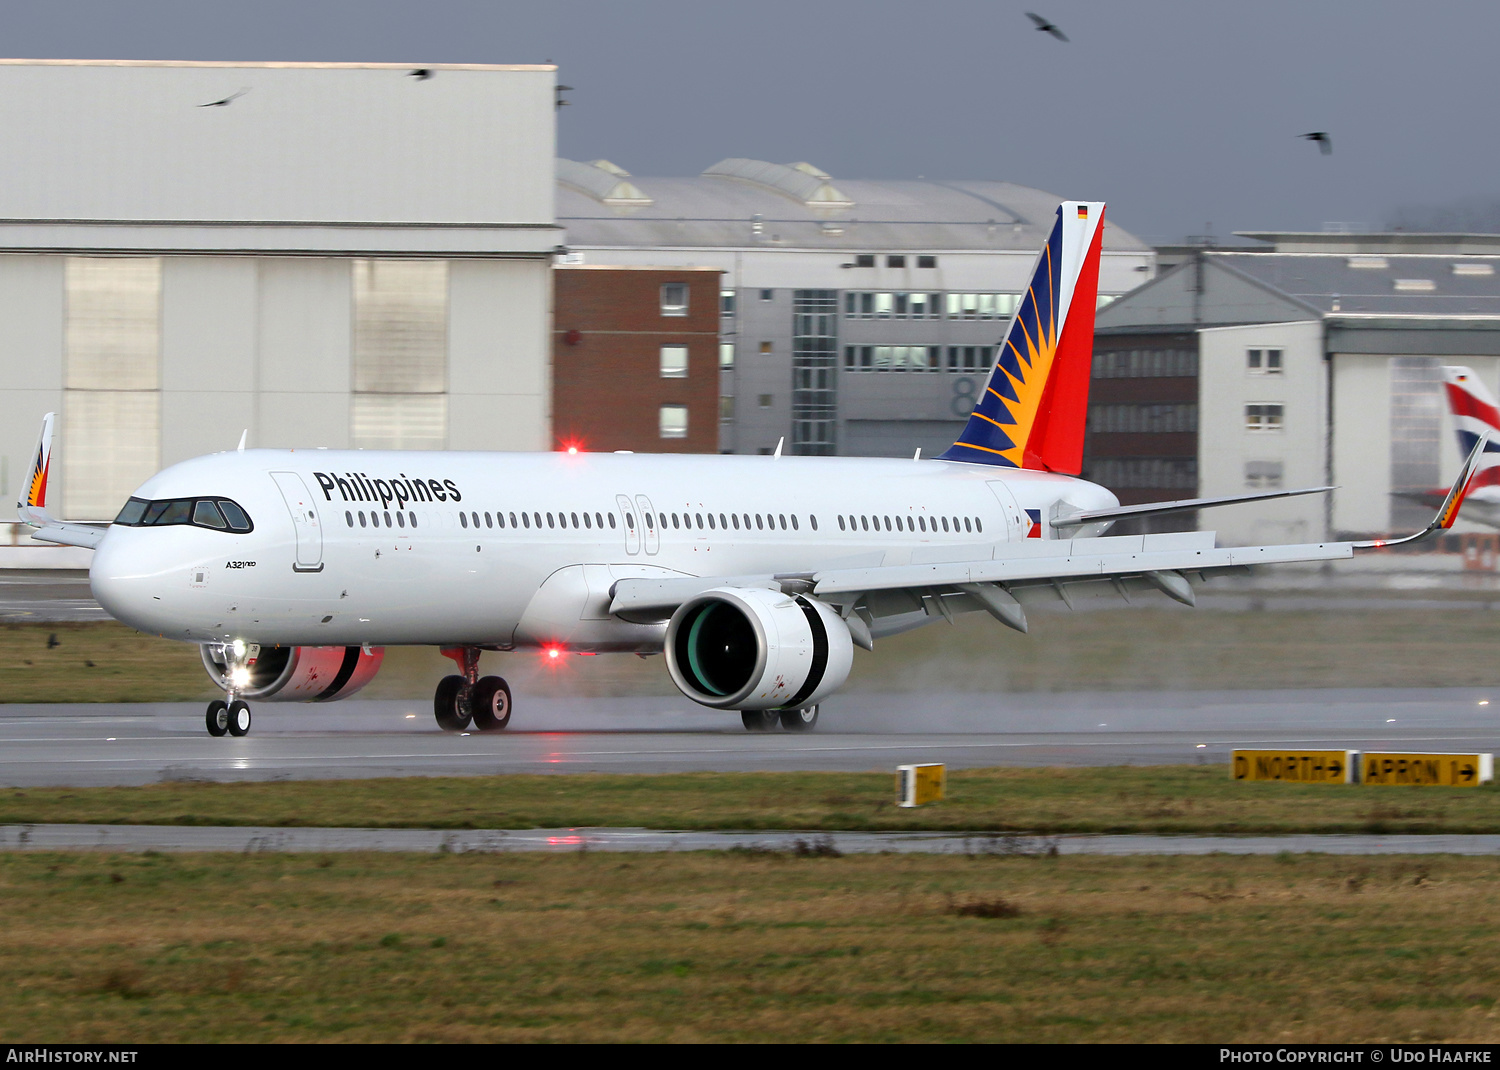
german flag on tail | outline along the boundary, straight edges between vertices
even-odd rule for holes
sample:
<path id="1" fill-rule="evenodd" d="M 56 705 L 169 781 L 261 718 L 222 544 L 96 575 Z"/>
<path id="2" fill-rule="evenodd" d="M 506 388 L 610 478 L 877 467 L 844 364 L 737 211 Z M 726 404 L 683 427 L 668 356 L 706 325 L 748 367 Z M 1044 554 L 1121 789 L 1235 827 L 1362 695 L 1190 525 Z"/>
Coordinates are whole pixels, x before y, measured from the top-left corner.
<path id="1" fill-rule="evenodd" d="M 1077 475 L 1081 471 L 1105 205 L 1101 202 L 1064 202 L 1001 347 L 994 370 L 958 441 L 942 455 L 942 459 Z"/>

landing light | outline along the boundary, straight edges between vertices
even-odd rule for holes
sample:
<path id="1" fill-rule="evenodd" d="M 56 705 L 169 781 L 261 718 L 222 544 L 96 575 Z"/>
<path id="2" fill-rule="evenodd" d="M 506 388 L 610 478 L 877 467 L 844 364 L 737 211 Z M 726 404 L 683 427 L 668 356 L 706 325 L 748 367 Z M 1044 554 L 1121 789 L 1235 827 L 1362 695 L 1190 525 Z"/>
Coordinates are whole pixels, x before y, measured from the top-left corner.
<path id="1" fill-rule="evenodd" d="M 1485 706 L 1489 704 L 1489 700 L 1485 699 L 1483 700 L 1479 700 L 1478 705 Z"/>
<path id="2" fill-rule="evenodd" d="M 233 670 L 230 674 L 231 682 L 237 687 L 243 687 L 249 684 L 250 680 L 250 673 L 248 669 L 241 667 Z"/>
<path id="3" fill-rule="evenodd" d="M 236 658 L 244 658 L 247 648 L 244 641 L 240 639 L 235 639 L 232 644 L 232 649 Z"/>

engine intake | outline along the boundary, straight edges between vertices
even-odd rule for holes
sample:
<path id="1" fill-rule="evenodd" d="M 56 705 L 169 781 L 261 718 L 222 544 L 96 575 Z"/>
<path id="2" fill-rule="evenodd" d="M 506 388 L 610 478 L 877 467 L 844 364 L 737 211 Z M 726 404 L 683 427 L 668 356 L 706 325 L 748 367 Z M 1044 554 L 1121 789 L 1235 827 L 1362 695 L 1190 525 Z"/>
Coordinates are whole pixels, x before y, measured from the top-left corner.
<path id="1" fill-rule="evenodd" d="M 240 698 L 264 701 L 331 701 L 346 698 L 358 692 L 374 678 L 383 660 L 384 648 L 373 648 L 367 653 L 360 647 L 276 647 L 264 646 L 248 667 L 250 678 L 247 686 L 235 689 Z M 228 691 L 227 668 L 220 646 L 204 643 L 200 648 L 203 664 L 217 687 Z"/>
<path id="2" fill-rule="evenodd" d="M 678 608 L 667 627 L 665 653 L 672 681 L 688 698 L 711 708 L 747 710 L 796 709 L 807 707 L 843 684 L 851 670 L 853 644 L 848 627 L 828 605 L 804 596 L 789 596 L 771 589 L 720 587 L 698 594 Z"/>

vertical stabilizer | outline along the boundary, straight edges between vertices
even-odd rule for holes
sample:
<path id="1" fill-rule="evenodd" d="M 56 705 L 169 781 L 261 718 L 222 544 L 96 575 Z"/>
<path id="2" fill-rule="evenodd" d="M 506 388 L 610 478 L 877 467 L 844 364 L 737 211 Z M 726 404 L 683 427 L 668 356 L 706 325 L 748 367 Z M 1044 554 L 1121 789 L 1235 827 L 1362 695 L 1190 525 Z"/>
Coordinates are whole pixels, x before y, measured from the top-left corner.
<path id="1" fill-rule="evenodd" d="M 943 459 L 1076 474 L 1081 470 L 1105 204 L 1067 201 L 1058 208 L 1058 217 L 1000 348 L 995 368 L 959 440 L 942 455 Z"/>
<path id="2" fill-rule="evenodd" d="M 1447 400 L 1454 422 L 1461 456 L 1467 457 L 1483 434 L 1492 433 L 1469 489 L 1470 493 L 1488 487 L 1500 486 L 1500 426 L 1500 410 L 1493 396 L 1478 376 L 1469 367 L 1445 366 L 1443 370 Z"/>

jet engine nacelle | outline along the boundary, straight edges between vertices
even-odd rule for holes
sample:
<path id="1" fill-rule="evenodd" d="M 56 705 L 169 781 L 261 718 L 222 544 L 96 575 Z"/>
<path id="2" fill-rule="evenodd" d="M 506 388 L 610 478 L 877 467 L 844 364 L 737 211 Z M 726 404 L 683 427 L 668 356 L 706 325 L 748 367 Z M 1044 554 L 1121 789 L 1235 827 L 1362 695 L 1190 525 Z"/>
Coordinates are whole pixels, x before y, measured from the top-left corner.
<path id="1" fill-rule="evenodd" d="M 852 665 L 853 642 L 847 625 L 830 606 L 807 596 L 789 596 L 773 589 L 720 587 L 701 593 L 679 607 L 668 624 L 665 647 L 668 668 L 675 685 L 690 699 L 712 708 L 747 710 L 800 709 L 811 705 L 846 682 Z"/>
<path id="2" fill-rule="evenodd" d="M 383 660 L 384 648 L 373 648 L 367 652 L 360 646 L 310 647 L 262 646 L 247 667 L 249 680 L 234 690 L 239 698 L 262 701 L 329 701 L 346 698 L 359 691 L 374 678 Z M 214 684 L 228 691 L 227 666 L 222 647 L 204 643 L 200 648 L 204 665 Z"/>

